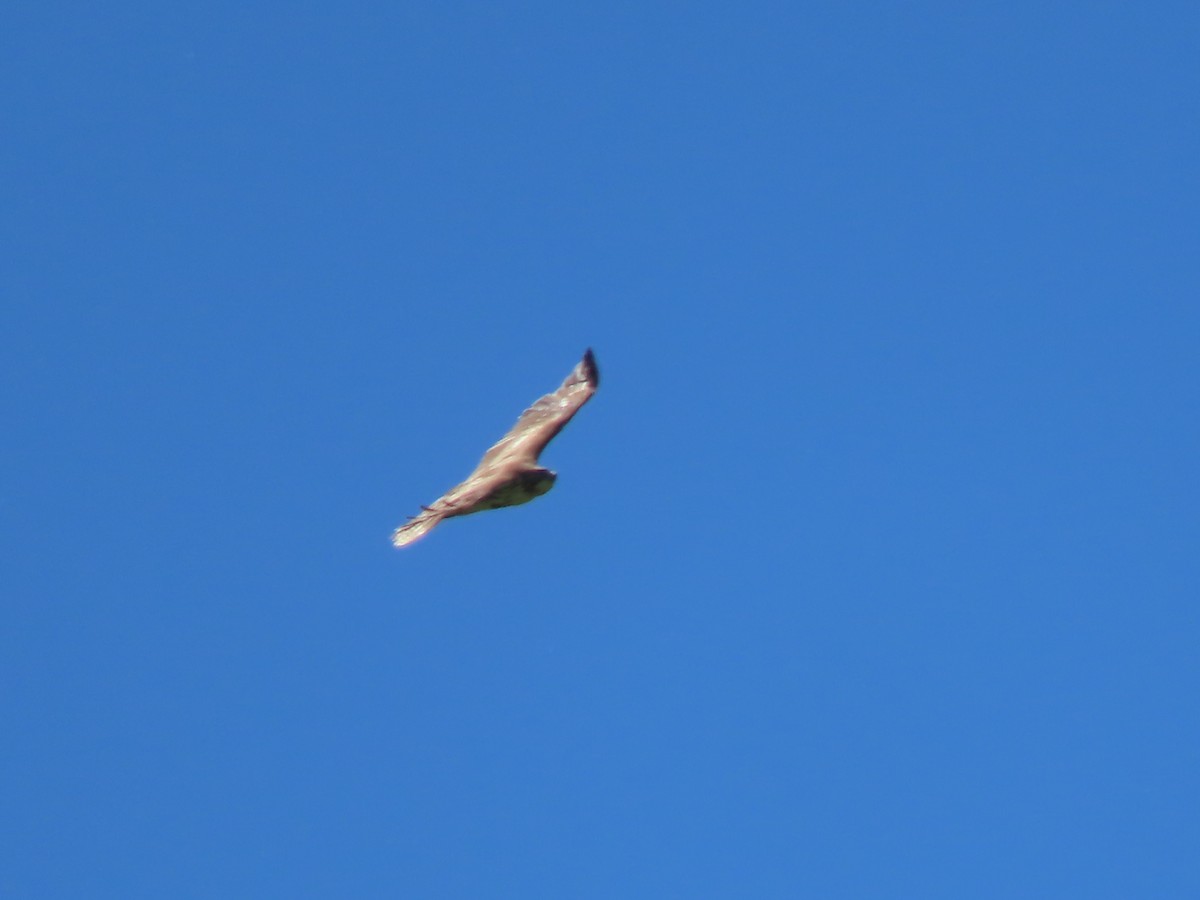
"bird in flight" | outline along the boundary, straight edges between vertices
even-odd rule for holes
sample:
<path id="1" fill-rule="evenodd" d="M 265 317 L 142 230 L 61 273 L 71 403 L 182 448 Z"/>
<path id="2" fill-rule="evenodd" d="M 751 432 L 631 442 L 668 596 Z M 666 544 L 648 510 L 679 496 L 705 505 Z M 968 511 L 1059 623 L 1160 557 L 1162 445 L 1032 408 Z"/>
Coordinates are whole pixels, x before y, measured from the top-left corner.
<path id="1" fill-rule="evenodd" d="M 402 547 L 422 537 L 443 519 L 525 503 L 548 492 L 555 482 L 556 473 L 537 464 L 541 452 L 597 390 L 599 375 L 593 353 L 589 348 L 582 359 L 557 390 L 540 398 L 522 414 L 511 430 L 486 452 L 476 469 L 462 482 L 394 531 L 391 542 L 397 547 Z"/>

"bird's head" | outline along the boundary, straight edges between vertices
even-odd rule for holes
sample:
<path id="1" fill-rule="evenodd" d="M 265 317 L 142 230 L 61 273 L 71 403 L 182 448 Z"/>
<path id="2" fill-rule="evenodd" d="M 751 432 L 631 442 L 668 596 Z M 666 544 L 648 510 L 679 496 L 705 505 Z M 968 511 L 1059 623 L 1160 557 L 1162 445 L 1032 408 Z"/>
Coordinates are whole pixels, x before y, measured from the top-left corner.
<path id="1" fill-rule="evenodd" d="M 529 491 L 535 496 L 539 496 L 549 491 L 553 486 L 557 477 L 556 473 L 548 469 L 540 468 L 525 472 L 522 477 Z"/>

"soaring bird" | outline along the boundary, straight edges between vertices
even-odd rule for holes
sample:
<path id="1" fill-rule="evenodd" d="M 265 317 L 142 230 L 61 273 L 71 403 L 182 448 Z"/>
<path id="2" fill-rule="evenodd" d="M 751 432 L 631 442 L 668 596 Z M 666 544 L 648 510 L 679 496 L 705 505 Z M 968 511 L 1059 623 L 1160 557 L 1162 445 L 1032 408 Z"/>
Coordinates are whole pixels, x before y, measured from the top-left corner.
<path id="1" fill-rule="evenodd" d="M 537 464 L 538 457 L 547 445 L 591 397 L 599 386 L 599 375 L 593 353 L 589 348 L 581 360 L 557 390 L 540 398 L 522 414 L 511 430 L 486 452 L 476 469 L 462 482 L 394 531 L 391 542 L 397 547 L 405 546 L 423 536 L 443 519 L 525 503 L 548 492 L 556 480 L 556 473 Z"/>

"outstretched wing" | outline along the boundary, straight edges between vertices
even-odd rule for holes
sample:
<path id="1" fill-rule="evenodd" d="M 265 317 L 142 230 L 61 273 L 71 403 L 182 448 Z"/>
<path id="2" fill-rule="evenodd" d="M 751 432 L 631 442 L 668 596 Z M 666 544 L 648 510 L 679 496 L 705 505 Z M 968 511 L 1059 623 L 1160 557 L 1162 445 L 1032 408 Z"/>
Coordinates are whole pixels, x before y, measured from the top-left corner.
<path id="1" fill-rule="evenodd" d="M 545 447 L 562 429 L 595 392 L 599 384 L 599 375 L 592 350 L 588 349 L 581 360 L 557 390 L 540 398 L 529 408 L 524 411 L 512 429 L 499 441 L 488 450 L 476 470 L 480 474 L 504 460 L 521 458 L 533 465 Z"/>
<path id="2" fill-rule="evenodd" d="M 415 541 L 423 536 L 441 521 L 446 516 L 431 506 L 411 519 L 404 525 L 396 529 L 392 535 L 392 542 L 395 547 L 402 547 Z"/>
<path id="3" fill-rule="evenodd" d="M 447 492 L 430 506 L 423 506 L 422 511 L 393 532 L 392 539 L 394 546 L 401 547 L 411 543 L 423 536 L 444 519 L 474 511 L 476 504 L 490 492 L 497 478 L 489 474 L 473 475 Z"/>
<path id="4" fill-rule="evenodd" d="M 396 547 L 402 547 L 424 536 L 443 519 L 475 512 L 497 486 L 508 481 L 521 469 L 534 465 L 540 453 L 599 387 L 599 375 L 592 351 L 588 349 L 580 362 L 556 391 L 541 398 L 525 411 L 511 430 L 489 450 L 469 477 L 393 532 L 392 541 Z"/>

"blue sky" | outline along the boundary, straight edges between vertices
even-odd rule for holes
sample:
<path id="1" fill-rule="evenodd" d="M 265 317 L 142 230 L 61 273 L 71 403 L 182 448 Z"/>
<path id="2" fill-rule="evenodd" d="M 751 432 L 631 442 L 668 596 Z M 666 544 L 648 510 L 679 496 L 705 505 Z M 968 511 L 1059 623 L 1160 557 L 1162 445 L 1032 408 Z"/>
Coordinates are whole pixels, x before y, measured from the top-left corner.
<path id="1" fill-rule="evenodd" d="M 0 455 L 2 795 L 0 893 L 9 898 L 410 897 L 1194 898 L 1200 890 L 1197 348 L 1200 344 L 1200 14 L 1188 3 L 210 4 L 23 4 L 7 12 L 0 48 L 5 139 L 0 144 Z M 466 474 L 530 401 L 558 384 L 589 345 L 597 352 L 603 387 L 542 458 L 560 477 L 553 493 L 525 507 L 449 522 L 403 552 L 389 546 L 389 531 Z"/>

